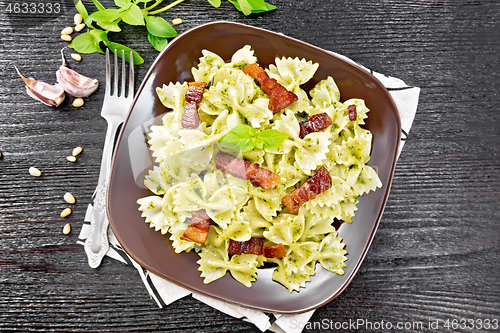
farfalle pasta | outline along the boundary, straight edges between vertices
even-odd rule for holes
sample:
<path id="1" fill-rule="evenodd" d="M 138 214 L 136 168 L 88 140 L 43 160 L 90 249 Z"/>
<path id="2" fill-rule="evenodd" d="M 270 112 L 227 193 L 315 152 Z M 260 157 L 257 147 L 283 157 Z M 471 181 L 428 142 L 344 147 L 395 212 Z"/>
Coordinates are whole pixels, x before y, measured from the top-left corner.
<path id="1" fill-rule="evenodd" d="M 181 125 L 188 83 L 170 83 L 157 88 L 158 99 L 171 111 L 164 114 L 161 126 L 151 126 L 148 142 L 156 163 L 143 182 L 153 195 L 138 199 L 139 208 L 146 222 L 157 231 L 169 236 L 176 253 L 194 250 L 199 254 L 199 270 L 206 284 L 229 274 L 248 288 L 257 279 L 259 268 L 267 263 L 275 268 L 271 277 L 292 292 L 304 287 L 319 266 L 341 276 L 347 260 L 345 246 L 333 225 L 334 219 L 350 223 L 356 211 L 357 197 L 382 186 L 375 170 L 366 164 L 370 158 L 372 134 L 362 127 L 369 111 L 362 99 L 339 100 L 341 93 L 332 77 L 326 77 L 307 92 L 301 87 L 314 76 L 319 64 L 296 58 L 276 58 L 275 63 L 265 70 L 269 77 L 297 96 L 295 101 L 275 114 L 268 108 L 269 98 L 256 81 L 241 69 L 259 61 L 249 45 L 235 52 L 229 63 L 213 52 L 203 49 L 199 64 L 191 71 L 195 81 L 207 84 L 198 107 L 199 120 L 194 129 L 185 129 Z M 219 151 L 226 149 L 220 141 L 232 129 L 240 125 L 248 125 L 261 131 L 271 129 L 284 133 L 288 136 L 278 147 L 254 149 L 240 153 L 239 158 L 258 165 L 278 175 L 281 180 L 272 188 L 266 189 L 222 171 L 215 164 L 215 158 Z M 282 200 L 321 168 L 326 168 L 331 177 L 331 187 L 304 203 L 293 214 L 283 205 Z M 247 253 L 229 254 L 228 249 L 230 242 L 246 242 L 253 238 L 263 238 L 265 247 L 283 246 L 285 254 L 282 258 Z M 211 220 L 205 244 L 199 244 L 183 237 L 195 212 L 203 210 Z M 300 125 L 310 117 L 325 113 L 331 121 L 326 128 L 311 132 L 301 138 Z M 355 106 L 355 119 L 349 109 Z"/>

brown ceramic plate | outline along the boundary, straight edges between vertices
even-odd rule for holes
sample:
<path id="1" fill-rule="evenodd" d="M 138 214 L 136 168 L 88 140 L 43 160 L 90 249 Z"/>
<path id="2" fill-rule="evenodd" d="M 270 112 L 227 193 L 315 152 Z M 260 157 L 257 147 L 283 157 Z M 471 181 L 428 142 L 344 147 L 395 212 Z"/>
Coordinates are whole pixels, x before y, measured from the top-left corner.
<path id="1" fill-rule="evenodd" d="M 400 120 L 395 104 L 384 86 L 370 73 L 319 48 L 280 34 L 245 25 L 228 22 L 213 22 L 198 26 L 180 35 L 164 49 L 151 67 L 139 89 L 130 113 L 122 129 L 113 162 L 111 179 L 108 191 L 108 216 L 115 235 L 127 253 L 146 269 L 170 281 L 194 291 L 233 303 L 269 312 L 290 313 L 304 312 L 324 305 L 339 295 L 353 278 L 368 250 L 381 218 L 389 193 L 394 171 L 401 130 Z M 365 127 L 373 133 L 373 146 L 370 164 L 376 168 L 383 184 L 382 188 L 361 197 L 353 223 L 341 225 L 339 233 L 344 240 L 348 254 L 347 265 L 343 277 L 329 272 L 318 265 L 316 273 L 300 292 L 289 293 L 285 287 L 271 280 L 272 269 L 259 269 L 257 281 L 248 289 L 229 275 L 209 284 L 204 284 L 196 263 L 199 258 L 194 252 L 175 254 L 168 238 L 150 228 L 141 216 L 135 200 L 152 194 L 142 185 L 144 173 L 152 167 L 145 134 L 152 123 L 160 124 L 161 115 L 167 110 L 156 97 L 155 88 L 169 82 L 192 80 L 190 69 L 197 65 L 203 49 L 211 50 L 228 61 L 234 52 L 245 45 L 251 45 L 261 66 L 265 67 L 274 62 L 275 57 L 297 57 L 319 63 L 319 69 L 305 88 L 307 92 L 314 84 L 331 75 L 340 89 L 342 101 L 354 97 L 363 98 L 371 111 Z"/>

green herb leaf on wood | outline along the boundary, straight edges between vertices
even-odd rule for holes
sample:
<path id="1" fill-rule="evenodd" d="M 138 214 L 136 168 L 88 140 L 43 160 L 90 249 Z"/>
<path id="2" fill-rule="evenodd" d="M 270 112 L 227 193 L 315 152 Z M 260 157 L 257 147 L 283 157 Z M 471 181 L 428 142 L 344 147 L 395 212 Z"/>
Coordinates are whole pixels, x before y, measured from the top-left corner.
<path id="1" fill-rule="evenodd" d="M 275 10 L 276 8 L 275 6 L 265 2 L 264 0 L 247 0 L 248 2 L 252 7 L 252 13 L 257 13 Z"/>
<path id="2" fill-rule="evenodd" d="M 99 42 L 106 42 L 108 41 L 107 32 L 100 29 L 93 29 L 89 31 L 97 40 Z"/>
<path id="3" fill-rule="evenodd" d="M 89 15 L 87 10 L 85 6 L 84 5 L 81 0 L 76 0 L 75 2 L 75 6 L 80 15 L 82 16 L 84 21 L 86 21 Z"/>
<path id="4" fill-rule="evenodd" d="M 115 5 L 119 7 L 124 7 L 128 6 L 131 2 L 131 0 L 114 0 Z"/>
<path id="5" fill-rule="evenodd" d="M 242 12 L 243 12 L 243 14 L 248 16 L 252 13 L 259 13 L 269 11 L 276 9 L 276 7 L 272 5 L 267 3 L 263 0 L 227 0 L 234 5 L 236 9 Z"/>
<path id="6" fill-rule="evenodd" d="M 105 22 L 112 22 L 120 18 L 121 14 L 118 9 L 110 8 L 109 9 L 105 9 L 92 13 L 87 19 L 87 21 L 91 20 L 93 22 L 98 22 L 96 23 Z"/>
<path id="7" fill-rule="evenodd" d="M 97 0 L 92 0 L 94 4 L 99 11 L 103 10 L 106 8 Z"/>
<path id="8" fill-rule="evenodd" d="M 170 38 L 174 37 L 178 35 L 177 31 L 164 19 L 160 17 L 152 16 L 146 16 L 146 27 L 149 33 L 155 36 L 165 38 Z"/>
<path id="9" fill-rule="evenodd" d="M 130 48 L 121 44 L 113 42 L 107 41 L 109 42 L 105 42 L 105 44 L 110 50 L 110 51 L 114 52 L 114 50 L 117 50 L 117 56 L 121 58 L 122 56 L 122 50 L 125 51 L 125 59 L 128 63 L 129 61 L 129 55 L 131 51 L 133 54 L 134 64 L 137 65 L 144 63 L 144 61 L 142 57 L 136 52 Z"/>
<path id="10" fill-rule="evenodd" d="M 121 30 L 120 26 L 119 28 L 119 23 L 121 22 L 121 18 L 111 22 L 99 22 L 97 23 L 102 29 L 113 32 L 120 32 Z"/>
<path id="11" fill-rule="evenodd" d="M 208 0 L 208 1 L 213 7 L 218 8 L 219 8 L 221 4 L 221 0 Z"/>
<path id="12" fill-rule="evenodd" d="M 74 38 L 72 42 L 69 47 L 80 53 L 84 54 L 88 54 L 98 52 L 103 52 L 99 46 L 99 41 L 91 32 L 87 32 L 81 34 Z"/>
<path id="13" fill-rule="evenodd" d="M 141 9 L 135 4 L 132 4 L 132 5 L 121 13 L 121 19 L 126 23 L 130 25 L 145 25 L 144 20 Z"/>
<path id="14" fill-rule="evenodd" d="M 162 51 L 168 44 L 168 40 L 169 39 L 156 36 L 148 32 L 148 39 L 152 46 L 158 51 Z"/>

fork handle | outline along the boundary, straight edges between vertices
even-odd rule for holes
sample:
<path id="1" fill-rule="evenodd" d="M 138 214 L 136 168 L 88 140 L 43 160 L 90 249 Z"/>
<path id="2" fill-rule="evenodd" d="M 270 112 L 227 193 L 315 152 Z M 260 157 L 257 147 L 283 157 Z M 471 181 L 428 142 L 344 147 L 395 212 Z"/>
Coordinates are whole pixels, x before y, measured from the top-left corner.
<path id="1" fill-rule="evenodd" d="M 102 260 L 109 248 L 109 243 L 107 233 L 109 222 L 106 215 L 105 204 L 106 199 L 105 198 L 106 186 L 98 185 L 94 202 L 93 209 L 91 216 L 91 226 L 90 233 L 86 239 L 84 248 L 88 258 L 88 263 L 91 268 L 98 268 Z"/>
<path id="2" fill-rule="evenodd" d="M 108 120 L 108 125 L 101 164 L 96 194 L 94 201 L 93 209 L 90 220 L 91 225 L 90 232 L 85 242 L 84 248 L 88 258 L 88 263 L 91 268 L 97 268 L 100 264 L 102 260 L 109 248 L 109 244 L 107 232 L 109 224 L 105 208 L 106 202 L 106 195 L 109 178 L 109 172 L 113 150 L 114 139 L 120 122 L 112 120 Z"/>

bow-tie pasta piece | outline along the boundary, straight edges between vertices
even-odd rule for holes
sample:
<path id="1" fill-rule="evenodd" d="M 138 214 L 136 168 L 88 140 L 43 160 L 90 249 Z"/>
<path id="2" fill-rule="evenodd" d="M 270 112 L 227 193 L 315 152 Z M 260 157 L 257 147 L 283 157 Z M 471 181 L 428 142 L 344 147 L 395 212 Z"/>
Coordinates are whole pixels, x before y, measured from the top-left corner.
<path id="1" fill-rule="evenodd" d="M 198 270 L 202 272 L 200 277 L 204 277 L 204 283 L 209 283 L 218 279 L 224 276 L 228 270 L 235 279 L 247 287 L 251 287 L 251 282 L 255 281 L 257 276 L 257 267 L 262 265 L 262 260 L 256 255 L 249 254 L 233 255 L 230 259 L 225 245 L 224 243 L 221 247 L 215 247 L 210 245 L 203 248 L 199 254 L 200 258 L 197 262 L 199 266 Z"/>
<path id="2" fill-rule="evenodd" d="M 345 256 L 348 251 L 344 250 L 345 244 L 343 243 L 341 238 L 337 237 L 337 232 L 332 232 L 326 237 L 322 240 L 319 251 L 316 258 L 323 268 L 339 275 L 345 274 L 342 268 L 346 266 L 347 257 Z"/>
<path id="3" fill-rule="evenodd" d="M 330 106 L 337 106 L 340 102 L 340 92 L 333 78 L 329 76 L 327 79 L 320 81 L 309 93 L 312 99 L 311 100 L 312 105 L 319 107 L 326 108 Z"/>
<path id="4" fill-rule="evenodd" d="M 145 217 L 145 221 L 150 224 L 150 227 L 155 229 L 155 231 L 159 231 L 163 234 L 168 233 L 169 225 L 163 215 L 162 204 L 163 198 L 159 196 L 148 196 L 150 197 L 145 197 L 138 200 L 140 206 L 139 210 L 143 211 L 142 212 L 141 216 Z"/>
<path id="5" fill-rule="evenodd" d="M 225 62 L 221 57 L 214 53 L 210 51 L 206 50 L 202 50 L 203 56 L 199 58 L 199 63 L 197 67 L 193 67 L 191 71 L 195 82 L 202 82 L 209 83 L 218 72 L 221 67 L 225 66 Z"/>
<path id="6" fill-rule="evenodd" d="M 162 168 L 158 166 L 154 166 L 154 168 L 147 173 L 149 174 L 145 177 L 144 184 L 149 190 L 157 195 L 164 195 L 170 187 L 170 183 L 169 185 L 167 181 L 167 177 L 162 170 Z"/>
<path id="7" fill-rule="evenodd" d="M 287 288 L 290 293 L 294 291 L 298 291 L 306 286 L 306 282 L 310 282 L 311 281 L 310 277 L 315 275 L 315 264 L 312 262 L 305 266 L 304 269 L 288 274 L 284 267 L 283 261 L 276 258 L 274 258 L 269 260 L 269 261 L 277 264 L 277 266 L 274 270 L 272 275 L 272 279 L 280 283 Z"/>

